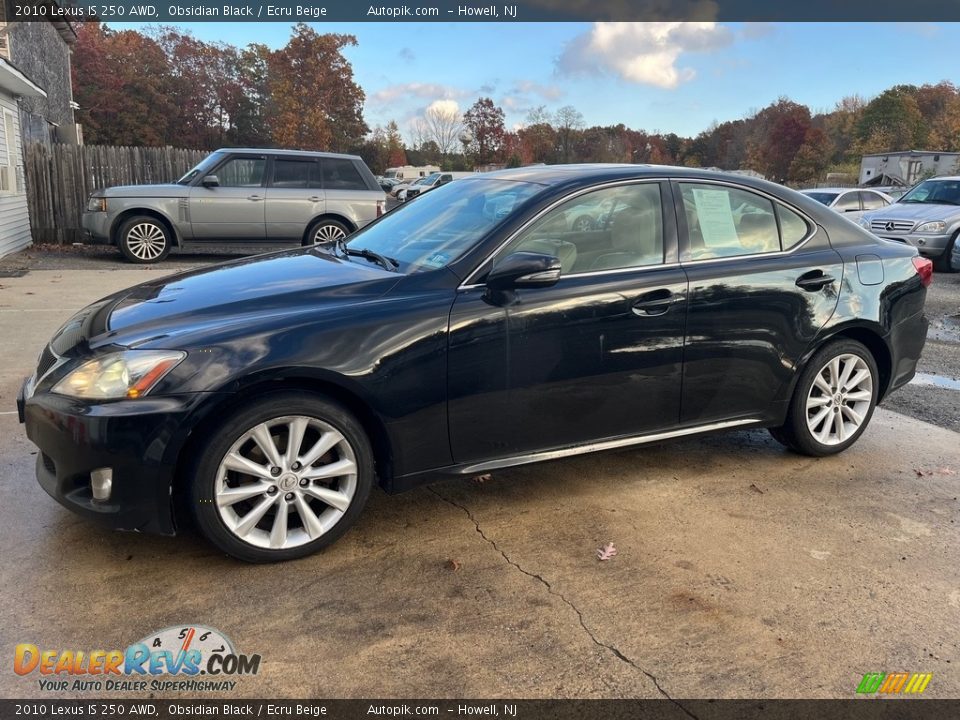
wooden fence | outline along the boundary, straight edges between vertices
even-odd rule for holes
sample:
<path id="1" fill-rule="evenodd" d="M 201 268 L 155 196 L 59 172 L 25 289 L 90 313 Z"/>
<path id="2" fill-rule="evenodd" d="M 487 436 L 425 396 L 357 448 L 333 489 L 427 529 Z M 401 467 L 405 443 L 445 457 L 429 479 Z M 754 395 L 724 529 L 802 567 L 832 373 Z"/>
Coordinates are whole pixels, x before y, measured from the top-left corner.
<path id="1" fill-rule="evenodd" d="M 87 204 L 89 195 L 94 189 L 118 185 L 161 183 L 173 182 L 207 155 L 207 151 L 165 147 L 143 147 L 48 145 L 28 144 L 25 149 L 25 171 L 30 221 L 35 242 L 69 243 L 82 239 L 81 216 Z"/>

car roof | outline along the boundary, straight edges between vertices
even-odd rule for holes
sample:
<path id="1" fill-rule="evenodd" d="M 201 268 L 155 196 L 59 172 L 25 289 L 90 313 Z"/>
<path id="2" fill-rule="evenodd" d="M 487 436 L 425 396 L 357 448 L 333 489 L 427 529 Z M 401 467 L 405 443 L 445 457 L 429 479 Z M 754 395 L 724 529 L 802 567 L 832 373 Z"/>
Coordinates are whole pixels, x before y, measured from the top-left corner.
<path id="1" fill-rule="evenodd" d="M 246 153 L 253 154 L 282 155 L 288 155 L 310 157 L 323 157 L 347 159 L 359 159 L 359 156 L 355 155 L 320 151 L 312 151 L 292 150 L 273 148 L 238 148 L 226 147 L 217 149 L 215 152 Z"/>
<path id="2" fill-rule="evenodd" d="M 625 179 L 662 178 L 717 180 L 730 181 L 746 186 L 766 190 L 777 188 L 783 191 L 783 186 L 743 174 L 678 166 L 642 164 L 628 164 L 597 163 L 593 164 L 540 165 L 501 170 L 485 173 L 477 173 L 477 177 L 489 177 L 535 183 L 547 186 L 554 186 L 579 184 L 586 185 L 599 182 Z"/>
<path id="3" fill-rule="evenodd" d="M 869 188 L 856 188 L 824 187 L 822 188 L 809 188 L 800 190 L 799 192 L 807 194 L 816 192 L 839 193 L 852 191 L 873 190 Z"/>

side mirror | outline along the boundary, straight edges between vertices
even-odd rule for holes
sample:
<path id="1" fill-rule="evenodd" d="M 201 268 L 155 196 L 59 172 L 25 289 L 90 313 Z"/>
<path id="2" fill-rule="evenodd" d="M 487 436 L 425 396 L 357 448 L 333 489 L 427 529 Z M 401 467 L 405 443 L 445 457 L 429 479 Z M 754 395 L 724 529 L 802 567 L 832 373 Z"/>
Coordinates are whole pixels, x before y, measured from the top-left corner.
<path id="1" fill-rule="evenodd" d="M 530 252 L 518 252 L 508 256 L 496 264 L 487 276 L 486 285 L 489 289 L 499 291 L 527 288 L 549 287 L 557 283 L 561 276 L 561 262 L 556 256 Z"/>
<path id="2" fill-rule="evenodd" d="M 202 180 L 202 185 L 205 187 L 216 187 L 220 185 L 217 175 L 206 175 Z"/>

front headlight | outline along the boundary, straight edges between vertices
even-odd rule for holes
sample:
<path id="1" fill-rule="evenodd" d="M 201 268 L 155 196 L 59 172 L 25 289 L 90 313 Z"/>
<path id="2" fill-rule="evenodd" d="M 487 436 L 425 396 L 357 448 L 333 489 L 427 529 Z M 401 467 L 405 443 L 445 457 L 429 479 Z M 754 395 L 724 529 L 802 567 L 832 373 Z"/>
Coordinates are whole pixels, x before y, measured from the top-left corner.
<path id="1" fill-rule="evenodd" d="M 137 398 L 147 394 L 163 377 L 186 357 L 186 353 L 178 351 L 128 350 L 107 355 L 87 362 L 71 372 L 53 388 L 51 392 L 78 398 L 97 399 Z"/>
<path id="2" fill-rule="evenodd" d="M 87 210 L 91 212 L 106 212 L 107 206 L 106 208 L 107 202 L 105 197 L 91 196 L 88 201 Z"/>
<path id="3" fill-rule="evenodd" d="M 857 222 L 861 227 L 869 230 L 871 227 L 871 223 L 869 219 L 863 216 L 857 218 Z"/>
<path id="4" fill-rule="evenodd" d="M 946 230 L 946 223 L 943 221 L 930 221 L 932 222 L 927 222 L 920 225 L 914 230 L 916 232 L 944 233 Z"/>

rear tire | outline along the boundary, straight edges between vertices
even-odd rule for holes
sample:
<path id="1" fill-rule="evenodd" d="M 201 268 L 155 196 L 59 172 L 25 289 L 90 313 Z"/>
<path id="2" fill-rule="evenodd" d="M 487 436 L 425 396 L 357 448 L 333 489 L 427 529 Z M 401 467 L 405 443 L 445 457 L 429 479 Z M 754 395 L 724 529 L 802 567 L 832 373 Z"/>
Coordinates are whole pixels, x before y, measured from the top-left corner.
<path id="1" fill-rule="evenodd" d="M 875 408 L 879 389 L 879 375 L 877 365 L 870 351 L 862 344 L 854 340 L 844 339 L 831 342 L 816 353 L 802 372 L 795 389 L 784 426 L 768 429 L 775 440 L 801 454 L 818 457 L 839 453 L 851 446 L 868 426 Z"/>
<path id="2" fill-rule="evenodd" d="M 222 551 L 240 560 L 256 563 L 283 561 L 307 556 L 335 542 L 356 521 L 366 502 L 374 480 L 374 462 L 370 443 L 360 423 L 342 407 L 316 394 L 284 391 L 264 396 L 235 412 L 205 439 L 205 445 L 196 463 L 188 499 L 200 531 Z"/>
<path id="3" fill-rule="evenodd" d="M 125 259 L 132 263 L 139 264 L 153 264 L 161 261 L 169 255 L 172 245 L 171 235 L 165 224 L 152 216 L 145 215 L 130 217 L 122 223 L 117 233 L 117 244 Z"/>
<path id="4" fill-rule="evenodd" d="M 304 244 L 308 246 L 323 243 L 329 243 L 345 239 L 351 234 L 351 230 L 343 223 L 337 220 L 330 218 L 321 218 L 313 223 L 308 229 L 306 234 Z"/>

